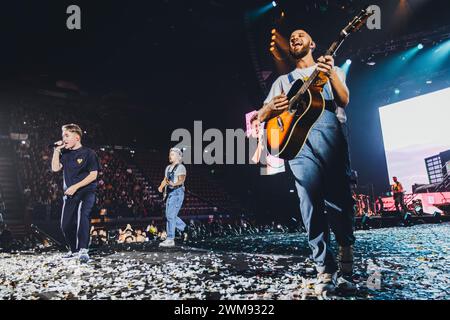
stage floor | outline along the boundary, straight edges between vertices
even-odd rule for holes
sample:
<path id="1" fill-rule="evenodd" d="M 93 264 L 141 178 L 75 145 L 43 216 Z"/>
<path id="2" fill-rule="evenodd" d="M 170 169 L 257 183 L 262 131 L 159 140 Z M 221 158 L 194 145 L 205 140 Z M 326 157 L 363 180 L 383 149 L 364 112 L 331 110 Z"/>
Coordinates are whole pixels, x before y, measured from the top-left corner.
<path id="1" fill-rule="evenodd" d="M 103 248 L 92 253 L 92 261 L 86 265 L 80 265 L 77 260 L 61 260 L 61 252 L 0 254 L 0 299 L 215 299 L 318 299 L 312 294 L 315 274 L 312 263 L 309 259 L 305 234 L 278 234 L 270 234 L 246 236 L 189 243 L 178 248 L 161 250 L 156 243 L 151 243 Z M 448 299 L 450 284 L 449 264 L 450 223 L 441 224 L 419 225 L 411 227 L 358 231 L 355 252 L 356 278 L 359 290 L 352 294 L 341 294 L 324 298 L 341 299 Z"/>

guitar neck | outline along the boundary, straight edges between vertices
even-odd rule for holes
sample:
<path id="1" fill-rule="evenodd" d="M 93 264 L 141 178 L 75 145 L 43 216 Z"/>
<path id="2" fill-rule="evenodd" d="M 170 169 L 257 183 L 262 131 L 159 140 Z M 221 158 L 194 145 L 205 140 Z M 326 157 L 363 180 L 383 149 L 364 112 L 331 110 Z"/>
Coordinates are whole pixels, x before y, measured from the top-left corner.
<path id="1" fill-rule="evenodd" d="M 326 52 L 325 55 L 334 56 L 342 44 L 345 40 L 351 33 L 359 30 L 366 22 L 368 18 L 374 14 L 374 11 L 370 12 L 366 9 L 363 9 L 358 16 L 355 16 L 353 20 L 342 30 L 339 36 L 338 40 L 335 41 Z M 289 103 L 290 110 L 300 96 L 306 93 L 306 92 L 315 81 L 320 73 L 321 72 L 316 69 L 309 78 L 309 79 L 304 82 L 302 86 L 293 98 L 292 98 Z"/>

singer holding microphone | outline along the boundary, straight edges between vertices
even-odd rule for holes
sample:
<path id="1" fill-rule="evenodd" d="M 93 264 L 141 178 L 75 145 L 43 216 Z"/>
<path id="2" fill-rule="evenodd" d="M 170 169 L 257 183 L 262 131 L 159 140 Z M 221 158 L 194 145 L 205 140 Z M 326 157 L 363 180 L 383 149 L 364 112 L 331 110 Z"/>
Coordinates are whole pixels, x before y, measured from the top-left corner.
<path id="1" fill-rule="evenodd" d="M 100 169 L 100 163 L 95 151 L 81 145 L 82 133 L 81 128 L 75 124 L 62 125 L 62 140 L 55 143 L 51 166 L 53 172 L 58 172 L 63 171 L 63 185 L 64 193 L 61 220 L 61 228 L 67 244 L 71 250 L 65 258 L 74 258 L 78 257 L 81 263 L 85 263 L 89 261 L 88 248 L 89 245 L 90 215 L 95 203 L 96 199 L 97 176 Z"/>

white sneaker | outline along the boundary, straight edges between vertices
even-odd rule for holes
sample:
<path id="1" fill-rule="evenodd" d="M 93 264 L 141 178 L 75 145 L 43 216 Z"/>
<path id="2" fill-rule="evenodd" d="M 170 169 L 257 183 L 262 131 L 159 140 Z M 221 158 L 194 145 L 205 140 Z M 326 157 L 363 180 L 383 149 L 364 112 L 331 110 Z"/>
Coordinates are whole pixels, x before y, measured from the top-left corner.
<path id="1" fill-rule="evenodd" d="M 165 240 L 158 245 L 161 247 L 174 247 L 175 245 L 175 241 L 172 239 L 167 239 Z"/>
<path id="2" fill-rule="evenodd" d="M 61 257 L 64 259 L 70 259 L 77 258 L 78 254 L 77 252 L 75 253 L 74 253 L 71 251 L 68 252 L 64 255 Z"/>
<path id="3" fill-rule="evenodd" d="M 86 263 L 88 262 L 90 258 L 88 253 L 88 249 L 80 249 L 79 255 L 79 259 L 80 263 Z"/>

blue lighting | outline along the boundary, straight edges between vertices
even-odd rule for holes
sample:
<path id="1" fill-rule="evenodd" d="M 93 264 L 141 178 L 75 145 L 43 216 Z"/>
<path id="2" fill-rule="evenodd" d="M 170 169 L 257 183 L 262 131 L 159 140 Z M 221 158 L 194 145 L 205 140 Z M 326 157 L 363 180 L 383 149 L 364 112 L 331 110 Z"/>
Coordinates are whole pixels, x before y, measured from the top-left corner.
<path id="1" fill-rule="evenodd" d="M 344 71 L 346 75 L 348 75 L 350 67 L 351 63 L 352 65 L 352 61 L 351 59 L 347 59 L 345 63 L 341 65 L 340 69 L 341 68 Z"/>
<path id="2" fill-rule="evenodd" d="M 396 95 L 399 95 L 400 94 L 400 90 L 399 89 L 395 89 L 395 91 L 394 91 Z"/>
<path id="3" fill-rule="evenodd" d="M 274 0 L 273 2 L 268 3 L 262 7 L 259 8 L 248 12 L 248 17 L 255 20 L 261 17 L 278 5 L 277 4 Z"/>
<path id="4" fill-rule="evenodd" d="M 449 61 L 450 44 L 450 40 L 447 40 L 434 46 L 426 46 L 421 50 L 419 50 L 418 46 L 414 48 L 416 48 L 417 52 L 421 52 L 412 64 L 408 64 L 408 68 L 413 69 L 422 68 L 425 64 L 428 68 L 428 72 L 435 72 L 442 69 Z"/>
<path id="5" fill-rule="evenodd" d="M 420 44 L 416 47 L 420 50 L 424 48 L 423 44 Z"/>

